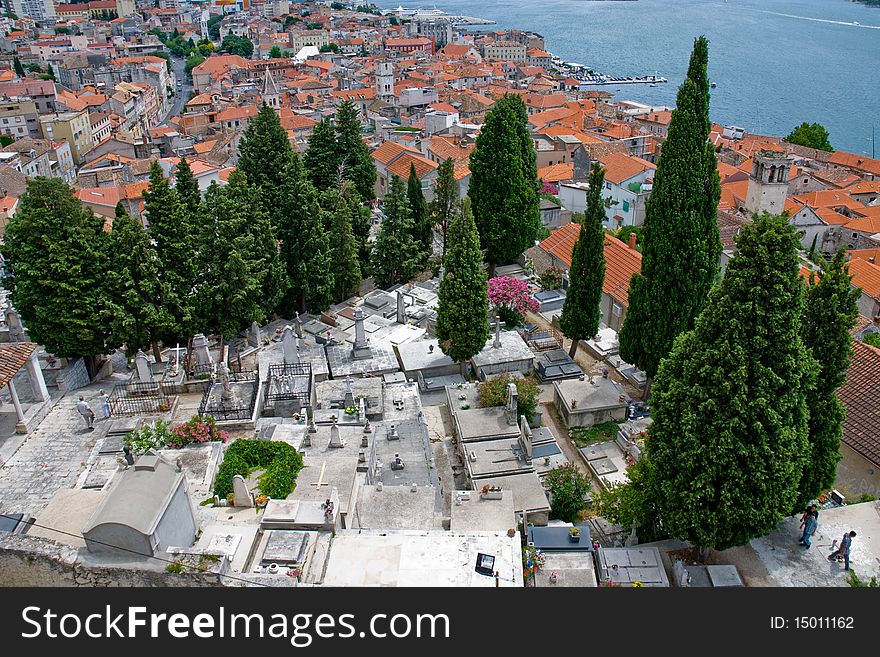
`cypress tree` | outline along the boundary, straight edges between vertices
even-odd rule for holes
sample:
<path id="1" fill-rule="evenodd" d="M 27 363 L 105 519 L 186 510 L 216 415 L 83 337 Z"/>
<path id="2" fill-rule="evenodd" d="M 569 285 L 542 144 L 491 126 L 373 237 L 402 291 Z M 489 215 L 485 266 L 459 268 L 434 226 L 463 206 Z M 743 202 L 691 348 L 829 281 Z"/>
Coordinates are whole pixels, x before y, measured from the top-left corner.
<path id="1" fill-rule="evenodd" d="M 463 364 L 483 349 L 489 334 L 487 274 L 484 268 L 478 233 L 470 208 L 470 201 L 466 198 L 461 204 L 461 209 L 450 224 L 448 234 L 449 248 L 444 260 L 445 276 L 440 280 L 438 316 L 435 330 L 441 350 L 456 362 Z"/>
<path id="2" fill-rule="evenodd" d="M 455 161 L 451 157 L 442 163 L 438 169 L 438 176 L 434 190 L 434 196 L 430 205 L 431 220 L 442 237 L 443 243 L 442 255 L 445 260 L 447 249 L 447 234 L 451 223 L 455 217 L 460 206 L 459 197 L 459 185 L 455 178 Z"/>
<path id="3" fill-rule="evenodd" d="M 594 163 L 591 173 L 585 215 L 581 224 L 578 239 L 573 249 L 571 267 L 569 271 L 570 281 L 560 319 L 560 326 L 564 334 L 571 339 L 570 357 L 575 357 L 579 340 L 590 339 L 596 334 L 601 316 L 600 308 L 605 270 L 603 221 L 606 215 L 602 195 L 604 184 L 604 170 L 598 163 Z"/>
<path id="4" fill-rule="evenodd" d="M 529 154 L 524 143 L 524 133 L 527 134 L 527 115 L 522 101 L 518 96 L 506 95 L 488 113 L 470 159 L 471 179 L 469 192 L 476 224 L 480 234 L 481 246 L 487 253 L 491 275 L 496 265 L 513 261 L 532 245 L 541 225 L 534 152 L 529 140 Z"/>
<path id="5" fill-rule="evenodd" d="M 197 216 L 201 199 L 201 194 L 198 184 L 186 159 L 182 157 L 179 163 L 178 163 L 174 188 L 177 193 L 179 200 L 189 213 L 192 221 Z"/>
<path id="6" fill-rule="evenodd" d="M 305 176 L 300 158 L 294 153 L 283 174 L 283 183 L 279 191 L 278 215 L 280 219 L 277 236 L 281 242 L 281 259 L 286 270 L 287 288 L 280 305 L 280 313 L 289 318 L 295 312 L 320 312 L 327 309 L 331 302 L 334 283 L 328 236 L 324 230 L 324 219 L 317 192 Z"/>
<path id="7" fill-rule="evenodd" d="M 20 77 L 25 77 L 26 74 L 22 65 L 19 59 L 16 54 L 14 57 L 14 69 L 16 74 Z"/>
<path id="8" fill-rule="evenodd" d="M 677 103 L 655 173 L 653 190 L 646 204 L 641 273 L 634 275 L 630 284 L 628 309 L 620 335 L 620 357 L 644 370 L 650 381 L 657 373 L 661 360 L 669 354 L 676 336 L 690 329 L 704 304 L 717 272 L 720 243 L 716 212 L 720 191 L 713 152 L 707 150 L 708 128 L 708 84 L 687 78 L 679 89 Z M 705 77 L 705 67 L 701 65 L 702 41 L 698 40 L 692 64 L 693 73 Z"/>
<path id="9" fill-rule="evenodd" d="M 259 189 L 264 208 L 276 229 L 281 219 L 276 211 L 279 206 L 278 192 L 283 182 L 283 174 L 293 154 L 286 132 L 280 123 L 278 115 L 269 105 L 263 102 L 257 115 L 250 123 L 244 133 L 240 142 L 237 169 L 246 175 L 249 184 Z"/>
<path id="10" fill-rule="evenodd" d="M 422 267 L 426 266 L 427 262 L 433 252 L 433 230 L 426 201 L 421 188 L 421 183 L 416 173 L 415 167 L 412 163 L 407 185 L 407 195 L 412 215 L 414 236 L 422 254 Z"/>
<path id="11" fill-rule="evenodd" d="M 357 109 L 352 102 L 347 100 L 341 104 L 335 115 L 336 133 L 336 159 L 341 165 L 342 177 L 352 182 L 362 201 L 367 202 L 372 201 L 375 196 L 376 169 L 367 147 L 362 138 L 362 128 Z"/>
<path id="12" fill-rule="evenodd" d="M 45 346 L 47 351 L 61 357 L 84 357 L 91 375 L 95 373 L 95 358 L 119 346 L 110 330 L 105 296 L 107 272 L 110 268 L 104 220 L 83 207 L 71 188 L 59 179 L 38 177 L 29 180 L 18 211 L 10 220 L 3 237 L 2 253 L 6 272 L 3 285 L 10 293 L 10 300 L 28 329 L 31 340 Z"/>
<path id="13" fill-rule="evenodd" d="M 56 79 L 54 71 L 50 63 L 47 63 L 46 71 L 46 75 L 55 83 Z"/>
<path id="14" fill-rule="evenodd" d="M 390 189 L 384 200 L 385 217 L 378 234 L 371 255 L 371 271 L 378 287 L 384 288 L 411 280 L 420 269 L 420 246 L 414 238 L 412 215 L 403 180 L 397 176 L 392 176 Z"/>
<path id="15" fill-rule="evenodd" d="M 107 291 L 106 300 L 110 308 L 111 329 L 117 341 L 126 345 L 130 357 L 138 349 L 147 345 L 152 346 L 157 363 L 162 361 L 158 343 L 158 337 L 175 329 L 175 319 L 168 309 L 171 305 L 169 285 L 159 278 L 160 263 L 150 237 L 139 220 L 128 215 L 119 202 L 109 239 L 109 246 L 113 265 L 107 273 Z"/>
<path id="16" fill-rule="evenodd" d="M 334 286 L 333 297 L 336 302 L 342 301 L 357 293 L 362 279 L 362 273 L 358 256 L 358 243 L 352 231 L 352 217 L 360 212 L 360 201 L 356 191 L 346 182 L 342 188 L 332 192 L 328 205 L 331 209 L 329 232 L 330 232 L 330 251 L 334 272 Z"/>
<path id="17" fill-rule="evenodd" d="M 181 204 L 176 190 L 170 186 L 157 162 L 152 162 L 148 188 L 144 193 L 144 213 L 148 234 L 154 243 L 159 265 L 159 278 L 170 287 L 170 310 L 176 321 L 176 326 L 168 335 L 160 337 L 169 339 L 200 330 L 194 323 L 194 302 L 193 291 L 198 267 L 197 254 L 199 247 L 198 221 Z"/>
<path id="18" fill-rule="evenodd" d="M 261 324 L 276 306 L 284 290 L 284 272 L 279 258 L 277 243 L 270 223 L 259 202 L 258 191 L 247 183 L 246 174 L 237 170 L 230 176 L 228 185 L 222 189 L 214 182 L 205 195 L 206 216 L 204 221 L 205 233 L 201 272 L 202 276 L 198 291 L 198 307 L 200 320 L 205 329 L 231 336 L 255 321 Z"/>
<path id="19" fill-rule="evenodd" d="M 850 332 L 856 323 L 858 312 L 856 304 L 860 290 L 852 288 L 846 264 L 846 249 L 840 249 L 830 263 L 824 266 L 821 274 L 807 289 L 802 332 L 804 341 L 819 365 L 816 384 L 808 396 L 810 415 L 809 423 L 810 461 L 805 467 L 799 488 L 800 498 L 793 509 L 801 509 L 834 484 L 837 465 L 840 459 L 840 443 L 845 410 L 835 392 L 845 382 L 852 352 L 852 338 Z"/>
<path id="20" fill-rule="evenodd" d="M 309 144 L 304 156 L 304 163 L 309 179 L 316 188 L 322 191 L 335 188 L 339 185 L 340 171 L 340 162 L 337 156 L 335 130 L 329 118 L 325 118 L 315 127 L 309 140 Z"/>
<path id="21" fill-rule="evenodd" d="M 763 214 L 740 232 L 737 255 L 732 259 L 720 286 L 713 290 L 693 330 L 681 334 L 657 373 L 652 404 L 652 421 L 646 446 L 648 499 L 656 506 L 661 522 L 670 535 L 704 548 L 726 549 L 767 533 L 794 508 L 802 472 L 809 454 L 807 391 L 813 386 L 817 365 L 801 337 L 804 285 L 798 274 L 798 235 L 784 217 Z"/>

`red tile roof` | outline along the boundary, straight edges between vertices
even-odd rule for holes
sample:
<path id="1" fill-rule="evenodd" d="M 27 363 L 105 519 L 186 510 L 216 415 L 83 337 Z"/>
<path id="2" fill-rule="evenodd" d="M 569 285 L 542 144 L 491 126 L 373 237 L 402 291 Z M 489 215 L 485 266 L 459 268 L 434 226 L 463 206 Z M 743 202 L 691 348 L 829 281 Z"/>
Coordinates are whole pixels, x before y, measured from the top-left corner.
<path id="1" fill-rule="evenodd" d="M 27 362 L 37 348 L 37 344 L 30 342 L 20 342 L 8 344 L 0 345 L 0 387 L 7 385 Z"/>
<path id="2" fill-rule="evenodd" d="M 852 358 L 845 383 L 836 393 L 845 407 L 846 413 L 843 425 L 843 442 L 848 446 L 874 464 L 880 467 L 880 405 L 877 400 L 880 399 L 880 350 L 858 341 L 854 341 Z"/>
<path id="3" fill-rule="evenodd" d="M 604 252 L 606 263 L 606 270 L 603 285 L 603 291 L 625 305 L 628 303 L 628 289 L 632 275 L 641 271 L 642 254 L 616 238 L 606 233 L 605 237 Z M 571 259 L 574 246 L 579 237 L 580 224 L 571 223 L 553 231 L 550 236 L 541 242 L 538 247 L 562 260 L 567 266 L 571 266 Z"/>
<path id="4" fill-rule="evenodd" d="M 859 258 L 854 258 L 848 262 L 849 272 L 852 279 L 852 284 L 862 289 L 864 293 L 871 297 L 880 300 L 880 265 Z"/>

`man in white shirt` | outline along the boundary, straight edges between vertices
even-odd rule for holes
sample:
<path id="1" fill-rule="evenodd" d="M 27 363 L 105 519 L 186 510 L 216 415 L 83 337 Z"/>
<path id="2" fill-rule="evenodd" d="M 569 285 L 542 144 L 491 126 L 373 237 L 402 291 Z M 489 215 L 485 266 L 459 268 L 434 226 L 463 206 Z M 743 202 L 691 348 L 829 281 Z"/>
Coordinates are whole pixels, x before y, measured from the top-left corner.
<path id="1" fill-rule="evenodd" d="M 76 405 L 76 410 L 82 415 L 84 420 L 89 431 L 94 430 L 93 424 L 95 417 L 94 413 L 87 402 L 85 401 L 83 396 L 81 395 L 77 404 Z"/>

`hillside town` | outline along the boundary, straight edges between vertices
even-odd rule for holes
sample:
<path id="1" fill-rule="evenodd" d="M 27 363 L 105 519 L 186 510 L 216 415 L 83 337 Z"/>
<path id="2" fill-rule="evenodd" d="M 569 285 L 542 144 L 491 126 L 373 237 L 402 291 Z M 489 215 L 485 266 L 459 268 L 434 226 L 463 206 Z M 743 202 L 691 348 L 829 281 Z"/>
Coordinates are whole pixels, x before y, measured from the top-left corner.
<path id="1" fill-rule="evenodd" d="M 698 37 L 675 107 L 645 105 L 606 90 L 601 76 L 560 61 L 537 32 L 495 29 L 482 19 L 353 3 L 274 0 L 109 0 L 64 4 L 43 0 L 5 0 L 0 27 L 0 582 L 4 586 L 360 586 L 593 587 L 860 586 L 878 574 L 880 514 L 880 159 L 710 122 L 709 45 Z"/>

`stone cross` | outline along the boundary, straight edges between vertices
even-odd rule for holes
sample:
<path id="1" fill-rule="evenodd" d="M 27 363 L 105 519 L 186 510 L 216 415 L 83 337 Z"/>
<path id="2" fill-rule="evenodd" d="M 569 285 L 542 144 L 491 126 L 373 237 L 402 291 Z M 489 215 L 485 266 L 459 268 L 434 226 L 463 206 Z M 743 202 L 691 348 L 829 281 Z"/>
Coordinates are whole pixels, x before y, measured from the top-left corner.
<path id="1" fill-rule="evenodd" d="M 406 324 L 406 319 L 405 302 L 403 294 L 398 290 L 396 294 L 397 295 L 396 318 L 396 322 L 400 324 Z"/>
<path id="2" fill-rule="evenodd" d="M 326 461 L 322 462 L 322 466 L 318 481 L 316 482 L 312 482 L 310 485 L 318 490 L 325 486 L 329 486 L 329 483 L 323 481 L 324 474 L 326 465 Z"/>
<path id="3" fill-rule="evenodd" d="M 360 397 L 358 405 L 358 421 L 363 424 L 366 420 L 366 408 L 365 397 Z"/>
<path id="4" fill-rule="evenodd" d="M 303 328 L 299 313 L 295 311 L 295 320 L 294 318 L 296 334 L 299 339 L 303 339 Z"/>
<path id="5" fill-rule="evenodd" d="M 240 475 L 235 475 L 232 480 L 233 490 L 233 503 L 235 507 L 253 507 L 254 505 L 253 499 L 244 478 Z"/>
<path id="6" fill-rule="evenodd" d="M 290 325 L 286 325 L 283 330 L 282 335 L 282 345 L 284 364 L 291 364 L 299 362 L 299 358 L 297 346 L 297 339 L 294 334 L 293 330 Z"/>
<path id="7" fill-rule="evenodd" d="M 153 376 L 147 355 L 140 349 L 135 357 L 135 365 L 139 381 L 144 382 L 153 382 Z"/>

